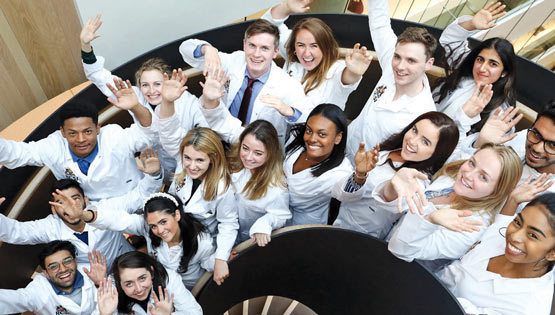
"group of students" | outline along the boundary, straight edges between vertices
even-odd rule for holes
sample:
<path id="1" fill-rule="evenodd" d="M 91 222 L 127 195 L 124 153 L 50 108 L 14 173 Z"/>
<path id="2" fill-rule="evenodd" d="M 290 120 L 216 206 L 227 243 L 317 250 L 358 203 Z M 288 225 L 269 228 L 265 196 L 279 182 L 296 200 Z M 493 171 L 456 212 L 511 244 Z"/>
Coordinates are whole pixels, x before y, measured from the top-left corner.
<path id="1" fill-rule="evenodd" d="M 0 215 L 0 241 L 17 244 L 47 244 L 39 257 L 43 271 L 25 289 L 0 291 L 0 308 L 9 312 L 33 311 L 40 314 L 126 314 L 198 314 L 203 312 L 189 292 L 205 271 L 211 271 L 218 286 L 229 276 L 228 263 L 234 245 L 249 239 L 264 248 L 271 240 L 272 231 L 287 225 L 327 224 L 331 198 L 341 201 L 335 225 L 386 240 L 391 253 L 406 261 L 421 260 L 454 293 L 467 313 L 494 314 L 550 314 L 555 256 L 555 196 L 551 178 L 555 170 L 555 102 L 547 104 L 529 130 L 513 132 L 522 116 L 514 106 L 515 58 L 512 44 L 502 38 L 489 39 L 470 50 L 466 40 L 475 30 L 492 28 L 494 20 L 504 15 L 504 5 L 492 2 L 471 17 L 460 17 L 444 30 L 439 41 L 446 51 L 447 75 L 432 92 L 425 72 L 433 66 L 437 40 L 423 28 L 408 28 L 397 37 L 391 28 L 387 0 L 368 0 L 369 28 L 383 74 L 358 117 L 349 124 L 343 111 L 349 94 L 356 89 L 372 58 L 366 48 L 356 44 L 341 61 L 332 30 L 318 18 L 303 18 L 290 30 L 284 22 L 290 14 L 307 12 L 311 0 L 288 0 L 275 6 L 246 29 L 242 51 L 224 54 L 205 41 L 189 39 L 178 48 L 185 62 L 204 71 L 203 93 L 199 98 L 186 91 L 186 77 L 180 69 L 172 71 L 161 59 L 148 59 L 136 73 L 136 86 L 112 75 L 104 66 L 104 58 L 95 55 L 90 44 L 101 24 L 100 15 L 87 21 L 80 35 L 85 75 L 106 95 L 112 104 L 131 113 L 135 124 L 125 129 L 115 125 L 100 126 L 95 106 L 84 101 L 71 101 L 60 108 L 61 128 L 41 141 L 22 143 L 0 139 L 0 163 L 9 168 L 32 165 L 49 167 L 58 181 L 52 191 L 51 215 L 38 221 L 20 222 Z M 121 233 L 145 236 L 148 255 L 133 250 Z M 279 54 L 286 60 L 282 69 L 272 61 Z"/>

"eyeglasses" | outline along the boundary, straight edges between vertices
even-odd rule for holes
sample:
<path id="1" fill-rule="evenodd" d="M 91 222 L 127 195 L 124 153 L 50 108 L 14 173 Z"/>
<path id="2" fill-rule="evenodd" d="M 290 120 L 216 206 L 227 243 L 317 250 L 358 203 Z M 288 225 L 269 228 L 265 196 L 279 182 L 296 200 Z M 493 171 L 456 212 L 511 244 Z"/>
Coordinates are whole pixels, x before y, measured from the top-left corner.
<path id="1" fill-rule="evenodd" d="M 47 269 L 52 272 L 57 272 L 55 271 L 59 270 L 60 264 L 58 263 L 51 263 L 51 264 L 47 266 Z M 68 257 L 62 260 L 62 264 L 66 267 L 70 266 L 73 263 L 74 259 L 73 257 Z"/>
<path id="2" fill-rule="evenodd" d="M 528 129 L 527 136 L 527 140 L 534 144 L 538 144 L 539 142 L 543 142 L 544 144 L 544 151 L 549 154 L 554 155 L 555 155 L 555 141 L 553 141 L 545 140 L 543 136 L 534 128 L 530 128 L 532 129 Z"/>

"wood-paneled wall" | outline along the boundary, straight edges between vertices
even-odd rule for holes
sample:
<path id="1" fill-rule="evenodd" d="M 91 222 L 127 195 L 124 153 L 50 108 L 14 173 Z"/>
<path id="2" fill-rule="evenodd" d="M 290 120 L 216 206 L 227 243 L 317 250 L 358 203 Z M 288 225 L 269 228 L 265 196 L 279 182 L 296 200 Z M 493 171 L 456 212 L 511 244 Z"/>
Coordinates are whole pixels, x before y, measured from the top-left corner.
<path id="1" fill-rule="evenodd" d="M 23 115 L 47 100 L 85 81 L 80 56 L 79 33 L 81 29 L 81 24 L 73 0 L 1 0 L 0 5 L 0 131 Z"/>

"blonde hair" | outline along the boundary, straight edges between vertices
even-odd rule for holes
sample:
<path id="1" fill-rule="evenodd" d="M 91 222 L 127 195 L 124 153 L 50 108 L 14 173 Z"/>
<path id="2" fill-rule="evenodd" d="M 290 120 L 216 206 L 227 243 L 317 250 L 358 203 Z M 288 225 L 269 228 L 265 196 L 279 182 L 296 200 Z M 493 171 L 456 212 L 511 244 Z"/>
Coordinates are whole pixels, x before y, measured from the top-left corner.
<path id="1" fill-rule="evenodd" d="M 522 176 L 522 162 L 514 150 L 510 147 L 489 143 L 482 145 L 479 151 L 486 149 L 493 150 L 497 155 L 501 163 L 501 172 L 497 182 L 492 193 L 484 198 L 477 199 L 473 199 L 457 196 L 451 206 L 452 209 L 478 211 L 483 210 L 482 214 L 487 214 L 493 217 L 494 214 L 499 211 L 504 204 L 507 197 L 517 184 Z M 433 181 L 441 176 L 447 176 L 455 179 L 460 168 L 468 160 L 460 160 L 448 164 L 444 166 L 433 176 Z"/>
<path id="2" fill-rule="evenodd" d="M 299 62 L 299 60 L 295 53 L 295 43 L 298 32 L 303 29 L 309 31 L 314 37 L 318 46 L 322 52 L 322 60 L 318 66 L 312 70 L 306 73 L 301 82 L 304 86 L 305 95 L 306 94 L 315 89 L 325 80 L 327 73 L 331 67 L 339 57 L 338 44 L 333 35 L 333 33 L 329 26 L 321 20 L 317 18 L 306 18 L 296 23 L 285 46 L 289 62 Z"/>
<path id="3" fill-rule="evenodd" d="M 169 66 L 165 62 L 165 61 L 159 58 L 153 58 L 146 60 L 139 68 L 135 73 L 135 82 L 136 86 L 140 87 L 140 79 L 143 73 L 143 72 L 147 71 L 156 70 L 160 71 L 162 74 L 167 73 L 165 74 L 171 75 L 171 70 Z"/>
<path id="4" fill-rule="evenodd" d="M 251 177 L 243 189 L 242 194 L 243 192 L 248 200 L 256 200 L 264 197 L 271 186 L 277 186 L 286 187 L 285 180 L 285 175 L 283 169 L 283 154 L 276 129 L 268 121 L 262 120 L 256 120 L 248 125 L 241 134 L 238 142 L 234 144 L 231 151 L 228 156 L 228 159 L 232 173 L 238 172 L 242 170 L 244 166 L 240 158 L 240 151 L 244 138 L 248 135 L 252 135 L 258 140 L 264 144 L 266 155 L 266 160 L 264 164 L 254 169 Z"/>
<path id="5" fill-rule="evenodd" d="M 179 150 L 182 159 L 184 147 L 191 146 L 196 150 L 207 154 L 210 160 L 210 164 L 208 168 L 201 178 L 204 184 L 204 200 L 214 200 L 218 194 L 218 186 L 221 179 L 224 179 L 224 189 L 221 193 L 227 190 L 230 185 L 231 181 L 230 173 L 226 161 L 223 147 L 219 137 L 214 131 L 208 128 L 200 127 L 189 130 L 180 145 Z M 186 178 L 187 173 L 184 167 L 181 172 L 175 175 L 175 182 L 181 182 Z"/>

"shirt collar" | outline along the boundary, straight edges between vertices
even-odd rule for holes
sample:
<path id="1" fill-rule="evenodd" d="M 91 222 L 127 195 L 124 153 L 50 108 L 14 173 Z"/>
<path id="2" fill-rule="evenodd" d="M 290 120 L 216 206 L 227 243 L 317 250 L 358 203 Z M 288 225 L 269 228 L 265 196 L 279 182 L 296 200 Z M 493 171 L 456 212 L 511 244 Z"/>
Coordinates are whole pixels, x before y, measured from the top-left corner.
<path id="1" fill-rule="evenodd" d="M 81 158 L 75 155 L 71 150 L 71 148 L 69 148 L 69 143 L 68 145 L 69 151 L 73 161 L 76 162 L 80 160 L 84 160 L 91 164 L 93 160 L 94 160 L 98 153 L 98 141 L 93 150 L 87 157 L 83 158 Z"/>
<path id="2" fill-rule="evenodd" d="M 271 71 L 271 67 L 274 65 L 271 65 L 269 69 L 261 76 L 257 78 L 255 78 L 263 84 L 265 84 L 269 77 Z M 245 67 L 245 76 L 252 79 L 252 78 L 248 72 L 248 71 Z"/>
<path id="3" fill-rule="evenodd" d="M 65 292 L 60 290 L 48 279 L 48 281 L 57 295 L 68 295 L 74 292 L 75 290 L 84 286 L 84 279 L 80 272 L 76 271 L 76 277 L 72 288 L 70 292 L 68 293 Z"/>

